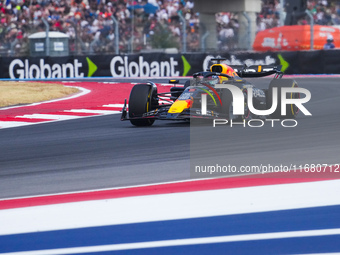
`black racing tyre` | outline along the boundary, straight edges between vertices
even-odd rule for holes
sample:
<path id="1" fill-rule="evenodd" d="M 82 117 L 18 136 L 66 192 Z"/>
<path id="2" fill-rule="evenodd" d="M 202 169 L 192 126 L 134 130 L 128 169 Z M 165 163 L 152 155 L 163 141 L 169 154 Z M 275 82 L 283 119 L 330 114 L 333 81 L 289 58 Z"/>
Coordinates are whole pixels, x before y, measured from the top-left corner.
<path id="1" fill-rule="evenodd" d="M 233 115 L 233 102 L 232 93 L 227 89 L 223 89 L 222 92 L 221 98 L 222 104 L 222 108 L 221 112 L 227 115 L 229 120 L 238 121 L 248 120 L 251 119 L 251 115 L 250 111 L 248 107 L 247 100 L 247 93 L 248 93 L 246 89 L 243 89 L 244 101 L 244 115 Z"/>
<path id="2" fill-rule="evenodd" d="M 158 102 L 156 99 L 157 95 L 157 87 L 153 85 L 149 84 L 136 84 L 132 89 L 130 94 L 128 110 L 130 121 L 133 125 L 138 126 L 150 126 L 154 123 L 155 119 L 134 119 L 132 118 L 141 117 L 145 113 L 157 108 Z"/>
<path id="3" fill-rule="evenodd" d="M 230 113 L 232 110 L 232 100 L 233 102 L 232 94 L 229 89 L 221 89 L 221 98 L 222 104 L 221 109 L 221 113 L 225 115 L 230 119 Z"/>
<path id="4" fill-rule="evenodd" d="M 247 89 L 243 89 L 242 91 L 244 96 L 244 115 L 238 117 L 238 120 L 242 121 L 244 120 L 248 121 L 248 120 L 252 119 L 252 115 L 249 109 L 248 104 L 248 91 Z"/>
<path id="5" fill-rule="evenodd" d="M 266 101 L 268 110 L 272 105 L 273 95 L 273 88 L 277 88 L 278 90 L 277 96 L 278 100 L 278 104 L 276 109 L 270 116 L 271 118 L 280 119 L 286 118 L 293 119 L 296 117 L 299 111 L 298 107 L 292 104 L 286 105 L 286 115 L 282 115 L 281 112 L 281 88 L 286 87 L 291 87 L 295 88 L 298 87 L 298 86 L 295 80 L 291 79 L 273 79 L 270 84 L 268 90 L 268 96 Z M 300 94 L 298 93 L 294 93 L 288 94 L 287 92 L 287 94 L 291 99 L 296 98 L 300 98 Z"/>

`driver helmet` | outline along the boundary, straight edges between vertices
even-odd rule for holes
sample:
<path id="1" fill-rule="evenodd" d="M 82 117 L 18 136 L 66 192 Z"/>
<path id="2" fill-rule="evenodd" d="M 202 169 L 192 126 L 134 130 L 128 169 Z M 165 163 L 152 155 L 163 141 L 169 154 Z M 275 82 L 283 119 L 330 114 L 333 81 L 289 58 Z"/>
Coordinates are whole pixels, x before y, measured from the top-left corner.
<path id="1" fill-rule="evenodd" d="M 213 72 L 217 72 L 226 74 L 230 76 L 237 76 L 237 75 L 233 68 L 229 66 L 226 64 L 215 64 L 211 66 L 210 71 Z"/>
<path id="2" fill-rule="evenodd" d="M 234 69 L 228 65 L 223 63 L 224 64 L 215 64 L 211 66 L 211 72 L 217 72 L 226 74 L 232 77 L 238 76 Z M 228 78 L 223 76 L 219 76 L 221 83 L 224 80 L 228 80 Z"/>

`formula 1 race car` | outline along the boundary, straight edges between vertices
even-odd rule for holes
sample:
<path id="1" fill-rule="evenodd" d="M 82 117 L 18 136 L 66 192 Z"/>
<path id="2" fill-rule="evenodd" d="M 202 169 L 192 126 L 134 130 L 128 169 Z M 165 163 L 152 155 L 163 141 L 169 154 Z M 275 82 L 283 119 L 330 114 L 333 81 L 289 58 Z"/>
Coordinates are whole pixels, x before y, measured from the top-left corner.
<path id="1" fill-rule="evenodd" d="M 151 126 L 155 120 L 174 120 L 209 119 L 224 118 L 230 120 L 249 120 L 255 117 L 265 119 L 269 117 L 277 119 L 285 117 L 290 119 L 295 118 L 299 110 L 294 104 L 286 104 L 286 116 L 282 116 L 280 101 L 276 99 L 281 97 L 281 88 L 297 88 L 297 83 L 291 79 L 281 79 L 283 75 L 281 71 L 281 66 L 229 66 L 220 62 L 226 59 L 211 59 L 217 62 L 210 67 L 209 71 L 198 72 L 194 74 L 192 79 L 186 81 L 184 86 L 178 86 L 179 80 L 169 80 L 175 85 L 166 93 L 157 93 L 157 87 L 154 83 L 150 82 L 142 84 L 138 84 L 133 87 L 129 97 L 128 112 L 126 98 L 122 113 L 121 120 L 129 120 L 134 126 Z M 243 78 L 275 75 L 269 85 L 268 89 L 259 89 Z M 242 113 L 238 115 L 233 110 L 234 107 L 235 95 L 242 96 Z M 252 112 L 266 112 L 270 108 L 275 110 L 271 111 L 270 115 L 257 115 Z M 300 98 L 300 93 L 287 93 L 290 99 Z M 241 91 L 237 93 L 224 85 L 232 85 Z M 240 106 L 240 99 L 237 104 Z"/>

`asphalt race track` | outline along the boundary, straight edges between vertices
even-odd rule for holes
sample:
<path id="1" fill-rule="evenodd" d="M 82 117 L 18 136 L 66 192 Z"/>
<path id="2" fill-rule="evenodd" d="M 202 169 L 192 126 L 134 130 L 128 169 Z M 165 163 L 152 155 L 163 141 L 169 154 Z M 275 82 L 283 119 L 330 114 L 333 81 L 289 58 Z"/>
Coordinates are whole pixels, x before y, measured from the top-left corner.
<path id="1" fill-rule="evenodd" d="M 149 128 L 135 128 L 128 122 L 121 122 L 119 114 L 65 121 L 5 129 L 0 130 L 0 198 L 5 198 L 116 187 L 190 179 L 190 124 L 180 122 L 159 121 Z M 227 157 L 234 164 L 260 164 L 262 159 L 269 163 L 294 164 L 311 163 L 340 164 L 340 133 L 339 129 L 340 119 L 340 87 L 339 78 L 296 78 L 299 86 L 308 89 L 312 95 L 311 101 L 304 106 L 312 113 L 311 117 L 300 114 L 297 119 L 299 124 L 294 128 L 283 128 L 279 126 L 253 129 L 240 127 L 233 130 L 227 127 L 229 146 L 218 144 L 217 138 L 210 135 L 213 127 L 202 127 L 202 142 L 209 140 L 208 156 Z M 264 88 L 268 86 L 269 78 L 251 80 L 257 85 Z M 247 130 L 243 136 L 243 130 Z"/>

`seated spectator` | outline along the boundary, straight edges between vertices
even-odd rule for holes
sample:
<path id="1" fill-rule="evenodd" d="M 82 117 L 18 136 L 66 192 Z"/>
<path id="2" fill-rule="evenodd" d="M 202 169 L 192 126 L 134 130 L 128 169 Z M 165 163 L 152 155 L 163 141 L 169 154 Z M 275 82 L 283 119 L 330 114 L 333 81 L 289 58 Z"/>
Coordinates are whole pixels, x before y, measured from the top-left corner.
<path id="1" fill-rule="evenodd" d="M 332 35 L 328 35 L 327 37 L 327 41 L 325 45 L 324 44 L 324 49 L 327 50 L 336 48 L 335 47 L 333 37 Z"/>

